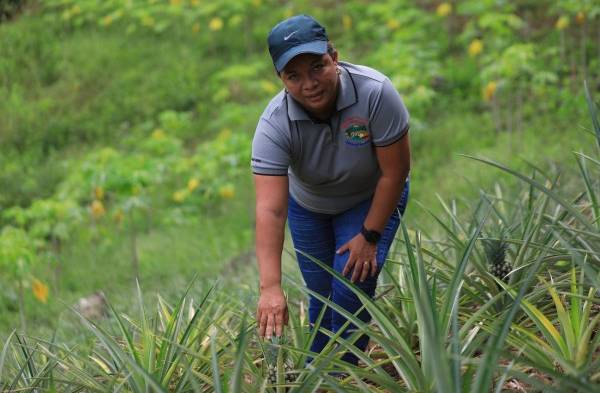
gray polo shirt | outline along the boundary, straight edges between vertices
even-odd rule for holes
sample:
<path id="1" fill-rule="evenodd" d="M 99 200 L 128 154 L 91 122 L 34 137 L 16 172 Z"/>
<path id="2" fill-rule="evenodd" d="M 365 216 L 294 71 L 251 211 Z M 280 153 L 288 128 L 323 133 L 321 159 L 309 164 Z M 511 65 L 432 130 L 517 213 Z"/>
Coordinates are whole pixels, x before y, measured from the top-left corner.
<path id="1" fill-rule="evenodd" d="M 368 67 L 339 62 L 341 70 L 336 110 L 328 122 L 315 122 L 290 95 L 283 90 L 271 100 L 259 120 L 253 141 L 251 162 L 253 173 L 261 175 L 289 175 L 289 193 L 300 205 L 313 212 L 335 214 L 342 212 L 371 197 L 381 174 L 374 148 L 391 144 L 401 139 L 408 130 L 409 114 L 400 96 L 386 76 Z"/>

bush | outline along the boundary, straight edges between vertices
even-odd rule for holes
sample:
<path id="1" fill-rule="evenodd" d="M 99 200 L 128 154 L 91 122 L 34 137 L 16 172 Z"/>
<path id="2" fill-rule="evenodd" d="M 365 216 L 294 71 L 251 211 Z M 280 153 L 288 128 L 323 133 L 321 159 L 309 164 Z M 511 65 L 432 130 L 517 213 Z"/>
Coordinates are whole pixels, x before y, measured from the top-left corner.
<path id="1" fill-rule="evenodd" d="M 0 0 L 0 23 L 11 19 L 18 13 L 19 13 L 25 4 L 25 0 Z"/>

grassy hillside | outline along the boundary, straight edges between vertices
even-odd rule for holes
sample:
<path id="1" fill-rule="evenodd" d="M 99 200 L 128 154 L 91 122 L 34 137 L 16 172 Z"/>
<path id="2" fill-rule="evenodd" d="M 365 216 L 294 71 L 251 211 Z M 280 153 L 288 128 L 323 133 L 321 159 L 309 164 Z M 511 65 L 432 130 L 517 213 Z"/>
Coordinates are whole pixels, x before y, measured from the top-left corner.
<path id="1" fill-rule="evenodd" d="M 13 378 L 30 363 L 51 365 L 50 348 L 68 360 L 72 388 L 99 392 L 125 385 L 124 391 L 168 390 L 180 382 L 182 391 L 202 391 L 205 384 L 230 386 L 232 391 L 265 391 L 269 385 L 263 374 L 261 343 L 252 331 L 257 279 L 253 252 L 254 198 L 249 163 L 250 142 L 259 114 L 281 85 L 273 71 L 265 45 L 267 30 L 282 17 L 308 11 L 324 22 L 343 60 L 369 65 L 388 74 L 411 111 L 411 197 L 405 217 L 406 237 L 400 231 L 380 290 L 388 294 L 372 307 L 384 307 L 375 326 L 362 328 L 383 334 L 374 339 L 373 358 L 364 362 L 381 377 L 369 386 L 401 386 L 410 391 L 436 391 L 434 380 L 450 379 L 468 392 L 504 375 L 540 389 L 539 374 L 551 379 L 556 391 L 581 390 L 598 383 L 597 352 L 579 360 L 568 358 L 576 345 L 598 348 L 597 303 L 588 294 L 598 287 L 597 233 L 598 221 L 597 141 L 582 83 L 586 79 L 594 96 L 600 95 L 600 9 L 591 1 L 500 2 L 472 1 L 293 2 L 245 0 L 212 3 L 201 1 L 111 1 L 35 0 L 0 25 L 0 332 L 3 342 L 14 329 L 44 342 L 56 332 L 57 348 L 50 345 L 28 360 L 12 350 L 47 343 L 20 344 L 10 337 L 11 359 L 0 356 L 0 387 L 29 389 L 54 375 L 53 367 L 40 368 L 41 377 Z M 289 238 L 285 254 L 285 286 L 293 313 L 287 349 L 299 369 L 309 343 L 303 296 Z M 81 321 L 68 307 L 96 291 L 104 291 L 117 313 L 100 323 L 107 335 Z M 484 242 L 507 235 L 506 258 L 515 270 L 505 282 L 490 274 Z M 551 288 L 556 288 L 575 326 L 591 326 L 587 337 L 580 328 L 568 343 L 560 343 L 537 310 L 564 336 L 569 329 Z M 176 353 L 177 372 L 143 357 L 176 341 L 189 351 Z M 299 375 L 304 387 L 322 384 L 360 390 L 359 376 L 335 382 L 317 372 Z M 510 174 L 466 156 L 485 157 L 539 181 L 537 188 Z M 147 314 L 141 314 L 134 277 L 137 271 Z M 462 359 L 449 370 L 456 341 L 462 345 Z M 194 276 L 195 282 L 179 310 L 177 303 Z M 495 375 L 476 378 L 474 364 Z M 121 312 L 130 316 L 123 331 L 117 322 Z M 528 337 L 544 349 L 542 354 L 526 345 Z M 503 354 L 483 345 L 495 338 Z M 455 297 L 460 305 L 454 315 L 447 302 Z M 422 329 L 434 320 L 438 335 Z M 130 333 L 136 345 L 120 347 Z M 215 282 L 204 309 L 199 303 Z M 511 372 L 502 367 L 513 360 L 517 366 Z M 172 323 L 181 324 L 176 332 L 164 328 Z M 188 322 L 193 335 L 182 335 Z M 331 348 L 323 356 L 337 356 Z M 203 315 L 193 317 L 197 306 Z"/>
<path id="2" fill-rule="evenodd" d="M 226 128 L 250 138 L 257 118 L 271 95 L 280 88 L 258 34 L 269 27 L 253 23 L 253 40 L 229 45 L 228 39 L 236 28 L 232 21 L 221 30 L 214 27 L 218 17 L 206 18 L 209 32 L 197 32 L 196 24 L 169 27 L 169 33 L 158 32 L 147 26 L 124 30 L 127 16 L 117 25 L 101 18 L 104 12 L 81 3 L 79 14 L 64 14 L 71 7 L 46 8 L 33 3 L 12 21 L 2 24 L 3 78 L 1 117 L 2 160 L 0 205 L 6 210 L 12 205 L 29 206 L 35 199 L 52 198 L 69 175 L 65 158 L 74 163 L 106 145 L 127 152 L 140 145 L 143 138 L 160 128 L 182 143 L 183 152 L 189 152 Z M 337 39 L 341 57 L 387 70 L 398 78 L 415 78 L 409 82 L 399 79 L 399 88 L 410 108 L 413 120 L 411 135 L 413 158 L 411 205 L 406 215 L 408 225 L 431 230 L 431 220 L 425 209 L 441 212 L 440 198 L 446 202 L 456 198 L 467 207 L 478 195 L 480 189 L 491 189 L 496 182 L 514 187 L 515 178 L 500 175 L 461 154 L 487 157 L 528 172 L 528 161 L 547 169 L 560 167 L 566 180 L 576 170 L 570 154 L 583 147 L 580 141 L 586 138 L 582 128 L 590 128 L 582 89 L 575 82 L 546 92 L 558 95 L 545 101 L 528 100 L 523 103 L 520 129 L 497 129 L 498 116 L 492 104 L 468 93 L 480 85 L 476 78 L 469 82 L 467 72 L 477 73 L 478 65 L 450 41 L 435 49 L 422 46 L 410 61 L 380 57 L 393 49 L 385 46 L 378 51 L 365 52 L 365 41 L 354 35 L 364 22 L 352 23 L 356 5 L 349 5 L 341 24 L 331 23 L 331 36 Z M 50 281 L 57 260 L 65 274 L 52 295 L 70 302 L 85 288 L 109 290 L 111 284 L 131 282 L 128 264 L 131 252 L 126 228 L 113 225 L 70 239 L 61 253 L 38 263 L 32 272 Z M 186 227 L 164 223 L 164 219 L 144 219 L 139 249 L 144 287 L 151 292 L 165 280 L 191 276 L 196 256 L 192 249 L 205 249 L 202 242 L 191 237 L 187 226 L 204 228 L 206 210 L 196 205 Z M 249 231 L 252 212 L 249 172 L 243 170 L 236 189 L 246 190 L 235 198 L 240 208 L 224 219 L 235 226 L 240 217 Z M 172 250 L 183 255 L 161 272 L 163 256 L 172 254 L 168 251 L 146 253 L 145 244 L 157 244 L 170 238 L 190 240 Z M 226 239 L 245 239 L 238 248 L 222 243 L 224 255 L 233 255 L 251 246 L 251 234 L 228 230 Z M 452 55 L 443 61 L 450 71 L 435 70 L 435 50 Z M 5 309 L 15 311 L 15 288 L 3 293 Z M 418 25 L 408 26 L 403 35 L 423 40 Z M 27 299 L 36 315 L 45 307 Z M 509 107 L 501 109 L 500 117 L 512 118 Z M 412 68 L 421 61 L 425 66 L 420 75 Z M 390 35 L 395 37 L 397 27 L 389 21 Z M 498 93 L 497 101 L 511 97 L 507 92 Z M 174 183 L 187 183 L 180 171 Z M 6 313 L 5 329 L 15 319 Z M 216 278 L 219 269 L 212 269 L 206 276 Z M 419 84 L 434 76 L 431 87 Z M 428 15 L 421 23 L 437 23 Z M 78 195 L 91 186 L 80 184 Z M 85 204 L 92 204 L 88 194 L 82 196 Z M 211 245 L 220 240 L 203 236 Z M 367 7 L 373 18 L 380 11 Z M 177 21 L 177 13 L 164 20 Z M 101 260 L 116 268 L 107 270 Z M 72 260 L 85 261 L 72 267 Z M 93 285 L 80 278 L 93 278 Z M 155 206 L 165 203 L 162 195 Z M 79 23 L 75 17 L 86 14 Z M 332 17 L 326 13 L 321 16 L 326 20 Z M 406 70 L 402 75 L 396 67 Z"/>

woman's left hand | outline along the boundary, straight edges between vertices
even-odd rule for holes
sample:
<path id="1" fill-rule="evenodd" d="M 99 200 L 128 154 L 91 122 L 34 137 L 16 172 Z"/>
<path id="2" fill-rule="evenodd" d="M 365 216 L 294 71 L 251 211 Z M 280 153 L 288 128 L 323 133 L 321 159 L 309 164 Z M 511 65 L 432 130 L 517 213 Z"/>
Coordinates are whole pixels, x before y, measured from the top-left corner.
<path id="1" fill-rule="evenodd" d="M 338 254 L 342 254 L 348 250 L 350 253 L 347 262 L 341 274 L 345 276 L 353 269 L 353 273 L 350 280 L 354 283 L 359 278 L 361 283 L 367 278 L 370 272 L 372 278 L 377 271 L 377 264 L 376 257 L 377 245 L 367 242 L 363 235 L 359 233 L 335 252 Z"/>

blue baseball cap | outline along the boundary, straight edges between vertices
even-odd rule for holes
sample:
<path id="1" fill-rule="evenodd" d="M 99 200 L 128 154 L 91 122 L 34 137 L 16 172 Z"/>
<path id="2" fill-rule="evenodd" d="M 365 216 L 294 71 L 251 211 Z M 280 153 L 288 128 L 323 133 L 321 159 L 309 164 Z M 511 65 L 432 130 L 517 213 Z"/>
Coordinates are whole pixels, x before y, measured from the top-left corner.
<path id="1" fill-rule="evenodd" d="M 300 54 L 306 53 L 323 54 L 327 53 L 327 49 L 328 37 L 325 28 L 321 25 L 313 18 L 307 15 L 296 15 L 285 20 L 277 24 L 271 31 L 268 36 L 269 51 L 275 67 L 278 72 L 282 71 L 287 63 L 294 57 Z"/>

